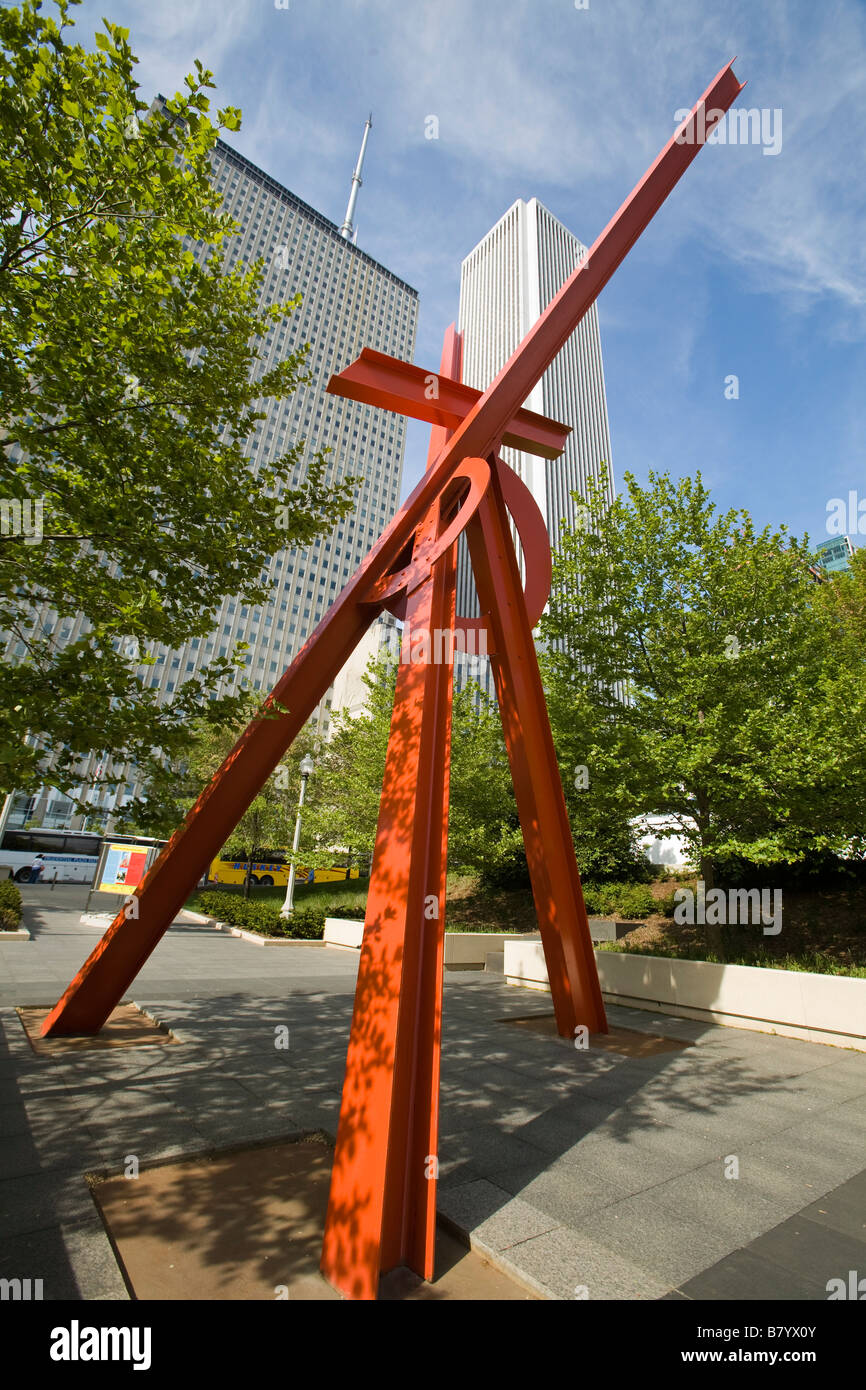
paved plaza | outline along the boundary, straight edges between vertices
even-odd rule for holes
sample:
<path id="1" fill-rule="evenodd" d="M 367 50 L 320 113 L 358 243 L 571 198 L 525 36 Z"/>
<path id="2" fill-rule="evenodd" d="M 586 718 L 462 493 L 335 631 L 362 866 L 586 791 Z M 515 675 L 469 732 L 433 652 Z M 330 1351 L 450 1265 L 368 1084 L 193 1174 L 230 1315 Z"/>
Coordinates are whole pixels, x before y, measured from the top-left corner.
<path id="1" fill-rule="evenodd" d="M 443 1043 L 439 1210 L 445 1221 L 533 1291 L 553 1299 L 827 1299 L 827 1281 L 866 1271 L 866 1054 L 619 1007 L 608 1010 L 612 1029 L 645 1035 L 646 1047 L 577 1049 L 565 1038 L 507 1021 L 552 1013 L 549 996 L 504 986 L 501 975 L 446 971 Z M 180 1044 L 35 1055 L 14 1006 L 53 1005 L 102 933 L 78 922 L 86 894 L 79 888 L 38 885 L 22 889 L 31 942 L 0 943 L 0 1164 L 0 1277 L 43 1278 L 45 1299 L 126 1299 L 128 1293 L 83 1174 L 120 1173 L 129 1154 L 146 1163 L 316 1130 L 335 1134 L 358 954 L 308 943 L 262 947 L 192 923 L 172 926 L 127 996 L 170 1029 Z M 683 1045 L 657 1050 L 651 1040 L 663 1037 Z M 281 1028 L 288 1029 L 288 1049 L 275 1046 Z"/>

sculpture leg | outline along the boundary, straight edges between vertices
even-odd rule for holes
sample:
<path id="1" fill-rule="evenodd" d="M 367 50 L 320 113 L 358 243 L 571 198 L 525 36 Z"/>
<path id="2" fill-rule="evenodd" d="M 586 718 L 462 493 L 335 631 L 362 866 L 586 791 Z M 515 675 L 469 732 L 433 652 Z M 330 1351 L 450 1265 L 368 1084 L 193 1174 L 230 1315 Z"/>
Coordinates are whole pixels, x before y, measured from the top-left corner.
<path id="1" fill-rule="evenodd" d="M 349 1298 L 376 1299 L 380 1273 L 404 1264 L 426 1279 L 432 1279 L 435 1231 L 439 1076 L 452 662 L 405 661 L 399 668 L 368 899 L 321 1263 L 323 1274 Z M 409 597 L 406 620 L 414 634 L 452 628 L 455 592 L 453 551 L 436 563 L 433 575 Z"/>
<path id="2" fill-rule="evenodd" d="M 558 1029 L 563 1036 L 573 1037 L 576 1026 L 585 1024 L 591 1032 L 607 1032 L 607 1024 L 577 865 L 532 634 L 526 611 L 508 515 L 498 474 L 506 465 L 496 461 L 488 489 L 466 532 L 481 608 L 491 622 L 495 649 L 490 658 L 524 839 Z"/>
<path id="3" fill-rule="evenodd" d="M 42 1036 L 98 1032 L 174 919 L 204 871 L 227 840 L 243 812 L 257 794 L 376 615 L 376 609 L 342 595 L 269 696 L 286 710 L 276 718 L 255 718 L 169 842 L 135 894 L 137 915 L 128 919 L 121 910 L 42 1025 Z"/>
<path id="4" fill-rule="evenodd" d="M 404 1264 L 429 1281 L 434 1274 L 440 1058 L 454 648 L 435 650 L 435 631 L 454 632 L 456 597 L 456 545 L 437 559 L 425 580 L 406 597 L 403 658 L 421 655 L 410 634 L 430 637 L 425 660 L 402 661 L 399 667 L 378 824 L 321 1262 L 323 1274 L 350 1298 L 376 1299 L 380 1273 Z M 452 325 L 444 337 L 440 371 L 459 380 L 462 342 Z M 450 434 L 446 428 L 433 426 L 428 453 L 428 472 Z M 416 544 L 432 539 L 443 518 L 434 513 L 419 530 Z"/>

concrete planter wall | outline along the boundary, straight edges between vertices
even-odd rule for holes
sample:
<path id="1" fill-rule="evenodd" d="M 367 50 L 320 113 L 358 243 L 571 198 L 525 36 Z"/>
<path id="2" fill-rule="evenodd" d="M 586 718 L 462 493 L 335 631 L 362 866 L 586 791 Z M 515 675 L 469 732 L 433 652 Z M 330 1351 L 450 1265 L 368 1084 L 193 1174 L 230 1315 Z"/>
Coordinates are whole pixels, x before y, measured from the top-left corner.
<path id="1" fill-rule="evenodd" d="M 363 936 L 363 922 L 350 919 L 326 918 L 324 928 L 324 945 L 340 947 L 346 949 L 360 949 Z"/>
<path id="2" fill-rule="evenodd" d="M 720 1024 L 780 1034 L 866 1052 L 866 980 L 782 970 L 595 951 L 603 994 L 607 1001 Z M 505 941 L 505 983 L 550 991 L 541 941 L 537 938 Z"/>
<path id="3" fill-rule="evenodd" d="M 456 970 L 484 970 L 488 953 L 501 953 L 507 941 L 531 939 L 507 933 L 465 933 L 445 932 L 445 968 Z M 345 919 L 325 918 L 324 944 L 344 949 L 360 949 L 363 937 L 363 921 Z"/>
<path id="4" fill-rule="evenodd" d="M 484 969 L 487 955 L 491 953 L 502 953 L 507 942 L 521 941 L 532 938 L 506 933 L 471 933 L 449 932 L 445 931 L 445 968 L 455 970 Z"/>

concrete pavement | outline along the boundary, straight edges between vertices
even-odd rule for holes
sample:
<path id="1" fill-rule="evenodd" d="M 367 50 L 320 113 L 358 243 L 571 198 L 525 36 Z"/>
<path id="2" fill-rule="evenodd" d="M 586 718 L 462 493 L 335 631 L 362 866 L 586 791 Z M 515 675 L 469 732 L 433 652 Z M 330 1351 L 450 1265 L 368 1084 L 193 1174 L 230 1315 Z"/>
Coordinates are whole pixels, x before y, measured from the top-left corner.
<path id="1" fill-rule="evenodd" d="M 548 997 L 507 987 L 494 974 L 447 973 L 442 1072 L 439 1210 L 473 1244 L 547 1297 L 605 1299 L 707 1298 L 827 1299 L 826 1282 L 866 1268 L 866 1054 L 619 1008 L 609 1011 L 624 1051 L 598 1041 L 584 1051 L 550 1033 L 506 1021 L 551 1012 Z M 44 1278 L 44 1298 L 125 1298 L 127 1292 L 83 1175 L 87 1171 L 119 1172 L 132 1153 L 141 1163 L 315 1129 L 335 1133 L 357 962 L 356 954 L 306 943 L 280 948 L 260 947 L 199 926 L 172 927 L 130 991 L 134 1001 L 171 1028 L 182 1044 L 36 1057 L 12 1006 L 53 1004 L 101 934 L 78 923 L 80 889 L 24 887 L 29 943 L 0 944 L 0 1133 L 0 1277 Z M 628 1041 L 671 1038 L 682 1046 L 653 1053 Z M 289 1049 L 274 1046 L 282 1027 L 289 1029 Z"/>

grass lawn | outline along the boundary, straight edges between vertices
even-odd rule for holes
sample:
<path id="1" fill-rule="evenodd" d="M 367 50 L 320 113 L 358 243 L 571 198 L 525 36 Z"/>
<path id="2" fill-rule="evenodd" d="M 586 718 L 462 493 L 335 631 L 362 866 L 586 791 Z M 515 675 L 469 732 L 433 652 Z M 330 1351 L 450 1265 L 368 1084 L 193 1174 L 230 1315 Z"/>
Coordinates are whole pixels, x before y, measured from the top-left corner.
<path id="1" fill-rule="evenodd" d="M 760 925 L 719 927 L 712 941 L 708 928 L 700 925 L 680 925 L 664 915 L 650 915 L 619 941 L 600 948 L 633 953 L 837 974 L 866 978 L 866 885 L 856 885 L 849 888 L 782 892 L 782 929 L 777 936 L 764 936 Z M 676 887 L 694 887 L 695 880 L 651 885 L 655 896 L 662 897 Z"/>

